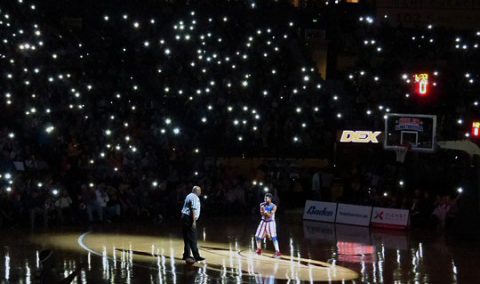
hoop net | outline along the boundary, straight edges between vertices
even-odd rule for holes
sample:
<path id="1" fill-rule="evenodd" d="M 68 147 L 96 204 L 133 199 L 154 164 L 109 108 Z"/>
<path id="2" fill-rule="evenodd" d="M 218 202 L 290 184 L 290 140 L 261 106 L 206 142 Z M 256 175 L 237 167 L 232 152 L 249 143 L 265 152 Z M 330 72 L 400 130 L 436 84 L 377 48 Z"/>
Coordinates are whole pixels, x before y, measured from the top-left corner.
<path id="1" fill-rule="evenodd" d="M 400 163 L 404 163 L 406 156 L 406 155 L 410 148 L 410 145 L 404 145 L 406 146 L 401 146 L 395 149 L 396 157 L 396 161 Z"/>

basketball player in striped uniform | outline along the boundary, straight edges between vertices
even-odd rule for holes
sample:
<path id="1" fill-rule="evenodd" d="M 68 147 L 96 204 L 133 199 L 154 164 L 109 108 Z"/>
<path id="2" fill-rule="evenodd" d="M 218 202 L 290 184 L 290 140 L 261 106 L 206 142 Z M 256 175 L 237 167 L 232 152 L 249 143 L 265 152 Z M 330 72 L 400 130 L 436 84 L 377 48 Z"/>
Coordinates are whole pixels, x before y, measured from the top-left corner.
<path id="1" fill-rule="evenodd" d="M 261 256 L 262 252 L 261 245 L 264 239 L 267 238 L 272 240 L 274 245 L 275 251 L 274 257 L 278 259 L 281 255 L 279 248 L 278 240 L 276 231 L 275 214 L 277 207 L 272 201 L 272 194 L 268 192 L 265 196 L 265 202 L 260 204 L 260 210 L 261 220 L 255 235 L 256 239 L 257 247 L 256 253 Z"/>

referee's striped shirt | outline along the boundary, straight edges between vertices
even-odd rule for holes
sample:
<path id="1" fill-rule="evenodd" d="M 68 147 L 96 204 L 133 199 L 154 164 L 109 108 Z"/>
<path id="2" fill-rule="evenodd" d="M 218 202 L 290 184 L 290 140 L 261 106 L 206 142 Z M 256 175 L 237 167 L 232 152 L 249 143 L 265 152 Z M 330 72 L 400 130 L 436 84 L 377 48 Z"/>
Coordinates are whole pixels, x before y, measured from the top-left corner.
<path id="1" fill-rule="evenodd" d="M 181 213 L 186 215 L 191 216 L 190 208 L 190 204 L 194 212 L 195 220 L 199 219 L 201 208 L 200 201 L 199 197 L 195 194 L 193 193 L 189 193 L 185 199 L 184 203 L 183 208 L 181 211 Z"/>

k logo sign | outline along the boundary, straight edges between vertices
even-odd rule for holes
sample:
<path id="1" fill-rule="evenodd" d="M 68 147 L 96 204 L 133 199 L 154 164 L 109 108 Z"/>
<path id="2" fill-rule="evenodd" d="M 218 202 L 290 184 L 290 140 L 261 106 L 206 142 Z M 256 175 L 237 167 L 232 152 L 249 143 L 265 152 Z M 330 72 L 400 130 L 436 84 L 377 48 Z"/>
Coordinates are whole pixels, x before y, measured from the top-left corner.
<path id="1" fill-rule="evenodd" d="M 382 211 L 376 211 L 375 214 L 374 219 L 378 219 L 383 220 L 383 218 L 384 212 Z"/>
<path id="2" fill-rule="evenodd" d="M 379 131 L 358 131 L 344 130 L 342 133 L 340 140 L 341 143 L 370 143 L 377 144 L 379 143 L 378 136 L 382 133 Z"/>

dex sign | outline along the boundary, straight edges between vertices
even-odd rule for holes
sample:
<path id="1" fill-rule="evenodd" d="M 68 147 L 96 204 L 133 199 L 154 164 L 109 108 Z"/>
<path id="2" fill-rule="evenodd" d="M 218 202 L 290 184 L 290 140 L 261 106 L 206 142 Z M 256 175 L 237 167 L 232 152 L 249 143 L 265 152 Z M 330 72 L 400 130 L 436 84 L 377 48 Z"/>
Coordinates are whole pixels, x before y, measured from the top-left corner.
<path id="1" fill-rule="evenodd" d="M 344 130 L 341 135 L 340 140 L 341 143 L 369 143 L 378 144 L 379 142 L 378 136 L 379 137 L 381 133 L 380 131 L 358 131 Z"/>

